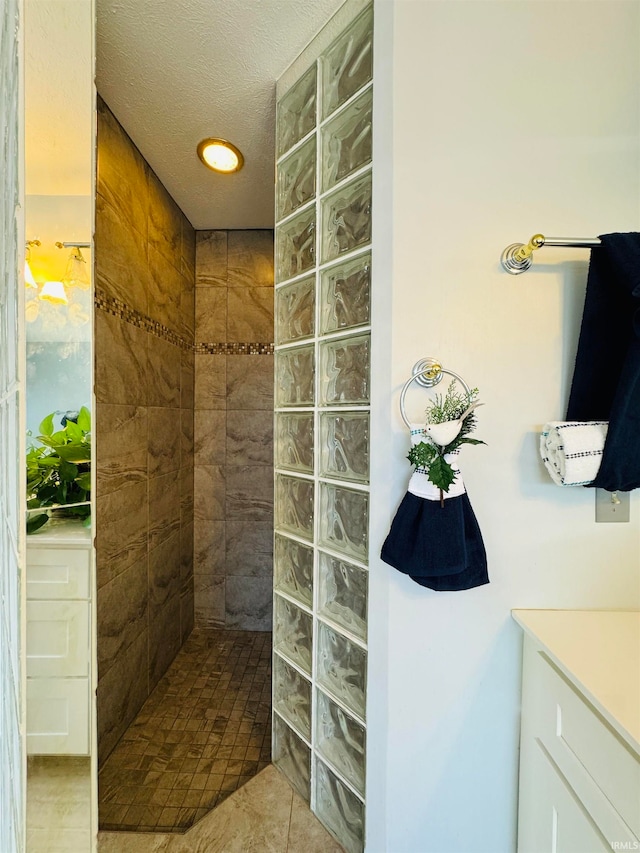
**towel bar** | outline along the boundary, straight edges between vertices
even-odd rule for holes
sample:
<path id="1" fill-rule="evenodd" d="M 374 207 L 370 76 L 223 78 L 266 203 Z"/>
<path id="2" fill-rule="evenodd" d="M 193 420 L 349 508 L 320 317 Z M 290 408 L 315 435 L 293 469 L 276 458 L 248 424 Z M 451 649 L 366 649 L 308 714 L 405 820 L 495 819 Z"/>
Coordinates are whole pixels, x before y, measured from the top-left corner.
<path id="1" fill-rule="evenodd" d="M 600 239 L 596 237 L 580 238 L 564 238 L 546 237 L 541 234 L 534 234 L 527 244 L 515 243 L 506 247 L 501 256 L 501 264 L 508 273 L 515 275 L 519 274 L 529 269 L 532 263 L 533 252 L 543 246 L 582 248 L 595 248 L 601 245 Z"/>

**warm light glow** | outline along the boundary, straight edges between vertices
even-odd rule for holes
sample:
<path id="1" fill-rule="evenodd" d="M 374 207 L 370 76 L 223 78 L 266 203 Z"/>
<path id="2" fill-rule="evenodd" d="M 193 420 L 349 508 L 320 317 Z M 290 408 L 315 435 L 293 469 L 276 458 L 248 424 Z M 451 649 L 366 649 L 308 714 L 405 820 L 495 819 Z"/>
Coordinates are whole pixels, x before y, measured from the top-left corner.
<path id="1" fill-rule="evenodd" d="M 197 149 L 198 156 L 207 167 L 215 171 L 223 173 L 230 173 L 239 171 L 242 167 L 244 162 L 244 158 L 240 150 L 230 143 L 222 139 L 216 138 L 208 138 L 200 142 Z"/>
<path id="2" fill-rule="evenodd" d="M 37 289 L 37 284 L 33 276 L 28 260 L 25 263 L 25 269 L 24 274 L 26 287 L 31 288 Z"/>
<path id="3" fill-rule="evenodd" d="M 41 242 L 37 239 L 27 240 L 25 244 L 26 251 L 24 275 L 26 287 L 36 289 L 38 286 L 35 280 L 30 267 L 30 254 L 32 246 L 40 246 Z"/>
<path id="4" fill-rule="evenodd" d="M 38 297 L 42 300 L 48 301 L 54 304 L 68 304 L 68 300 L 63 283 L 60 281 L 47 281 L 44 285 Z"/>
<path id="5" fill-rule="evenodd" d="M 90 287 L 90 280 L 86 262 L 79 248 L 74 248 L 69 257 L 64 274 L 61 280 L 64 285 L 68 287 L 78 287 L 87 291 Z"/>

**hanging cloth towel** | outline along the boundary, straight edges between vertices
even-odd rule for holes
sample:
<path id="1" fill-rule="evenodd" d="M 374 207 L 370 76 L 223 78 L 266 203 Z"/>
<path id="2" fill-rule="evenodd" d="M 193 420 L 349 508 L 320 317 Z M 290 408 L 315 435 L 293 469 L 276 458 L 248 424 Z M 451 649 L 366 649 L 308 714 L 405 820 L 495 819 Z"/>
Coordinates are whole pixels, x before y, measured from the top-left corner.
<path id="1" fill-rule="evenodd" d="M 421 585 L 437 591 L 456 591 L 469 589 L 489 583 L 486 554 L 481 533 L 461 476 L 454 463 L 456 453 L 445 457 L 456 473 L 456 479 L 444 497 L 444 507 L 440 502 L 440 491 L 428 478 L 426 471 L 418 469 L 412 474 L 407 492 L 398 508 L 389 533 L 382 547 L 381 556 L 383 560 Z M 420 425 L 411 424 L 411 440 L 413 445 L 429 441 L 429 436 Z"/>
<path id="2" fill-rule="evenodd" d="M 605 420 L 591 422 L 550 422 L 544 426 L 540 439 L 540 452 L 543 462 L 554 482 L 561 486 L 583 486 L 592 483 L 597 475 L 601 462 L 608 424 Z"/>
<path id="3" fill-rule="evenodd" d="M 599 470 L 594 480 L 587 485 L 613 491 L 627 491 L 640 487 L 640 233 L 601 234 L 601 246 L 592 250 L 591 254 L 583 316 L 566 419 L 570 421 L 608 421 L 609 425 Z"/>

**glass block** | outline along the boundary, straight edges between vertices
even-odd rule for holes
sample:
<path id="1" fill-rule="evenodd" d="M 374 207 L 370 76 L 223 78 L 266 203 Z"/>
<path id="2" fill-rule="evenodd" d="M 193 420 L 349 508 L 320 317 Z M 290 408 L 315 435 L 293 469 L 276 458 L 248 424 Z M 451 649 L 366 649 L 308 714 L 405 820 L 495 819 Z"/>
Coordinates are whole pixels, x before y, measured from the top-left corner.
<path id="1" fill-rule="evenodd" d="M 307 803 L 310 801 L 310 785 L 311 757 L 310 750 L 302 740 L 278 716 L 274 715 L 273 726 L 273 763 L 277 766 Z"/>
<path id="2" fill-rule="evenodd" d="M 286 468 L 309 473 L 313 473 L 314 427 L 312 413 L 277 413 L 275 420 L 275 451 L 276 467 Z"/>
<path id="3" fill-rule="evenodd" d="M 320 342 L 320 360 L 321 364 L 320 397 L 321 405 L 336 405 L 365 404 L 369 402 L 370 388 L 370 334 Z"/>
<path id="4" fill-rule="evenodd" d="M 371 242 L 372 201 L 371 186 L 371 172 L 367 173 L 354 181 L 341 187 L 322 200 L 322 263 L 326 262 Z M 291 249 L 285 249 L 283 253 L 283 267 L 289 268 L 295 265 L 294 261 L 300 253 L 295 255 Z"/>
<path id="5" fill-rule="evenodd" d="M 314 335 L 315 315 L 315 275 L 279 288 L 275 292 L 275 313 L 276 343 L 281 344 Z"/>
<path id="6" fill-rule="evenodd" d="M 322 761 L 316 759 L 315 766 L 315 812 L 320 821 L 333 833 L 347 853 L 362 853 L 364 846 L 364 805 L 330 770 Z"/>
<path id="7" fill-rule="evenodd" d="M 317 682 L 331 693 L 349 709 L 364 720 L 366 707 L 366 652 L 354 643 L 321 622 L 318 624 L 316 661 L 317 665 Z"/>
<path id="8" fill-rule="evenodd" d="M 313 599 L 313 549 L 295 541 L 275 534 L 274 563 L 275 588 L 285 592 L 311 608 Z"/>
<path id="9" fill-rule="evenodd" d="M 315 205 L 276 228 L 276 283 L 280 282 L 300 274 L 313 267 L 315 262 L 315 236 L 316 232 L 315 217 Z M 362 218 L 362 213 L 359 218 L 355 213 L 350 213 L 349 223 L 350 227 L 357 228 Z M 344 242 L 348 239 L 340 230 L 340 239 Z M 353 203 L 355 209 L 358 204 L 357 198 Z"/>
<path id="10" fill-rule="evenodd" d="M 275 395 L 276 405 L 280 407 L 307 405 L 313 405 L 314 399 L 315 358 L 313 345 L 277 351 L 275 359 Z"/>
<path id="11" fill-rule="evenodd" d="M 324 334 L 370 323 L 371 253 L 366 253 L 325 270 L 321 274 L 321 333 Z"/>
<path id="12" fill-rule="evenodd" d="M 318 614 L 324 616 L 365 641 L 367 637 L 367 611 L 368 577 L 367 572 L 359 568 L 320 551 L 318 579 L 319 589 Z"/>
<path id="13" fill-rule="evenodd" d="M 367 557 L 368 535 L 368 510 L 369 494 L 325 483 L 320 483 L 320 544 L 365 561 Z"/>
<path id="14" fill-rule="evenodd" d="M 368 9 L 354 21 L 352 25 L 339 36 L 322 58 L 322 114 L 324 119 L 367 83 L 372 78 L 373 62 L 373 11 Z"/>
<path id="15" fill-rule="evenodd" d="M 292 213 L 299 207 L 314 197 L 316 190 L 316 141 L 314 136 L 277 165 L 276 191 L 277 219 L 281 219 Z"/>
<path id="16" fill-rule="evenodd" d="M 274 709 L 305 737 L 311 741 L 311 685 L 297 670 L 290 666 L 278 655 L 274 655 L 274 668 L 273 672 L 274 692 Z"/>
<path id="17" fill-rule="evenodd" d="M 323 412 L 320 417 L 320 472 L 322 476 L 367 483 L 369 479 L 369 414 L 365 412 L 347 412 L 343 413 Z"/>
<path id="18" fill-rule="evenodd" d="M 372 160 L 372 89 L 368 89 L 342 112 L 336 116 L 322 128 L 322 189 L 324 192 Z"/>
<path id="19" fill-rule="evenodd" d="M 312 659 L 312 617 L 287 600 L 275 595 L 274 648 L 299 666 L 310 675 Z"/>
<path id="20" fill-rule="evenodd" d="M 364 728 L 320 691 L 316 691 L 316 745 L 319 753 L 358 790 L 359 794 L 364 794 L 365 778 L 365 765 L 366 733 Z"/>
<path id="21" fill-rule="evenodd" d="M 313 537 L 314 487 L 313 481 L 300 479 L 283 475 L 277 475 L 275 493 L 275 516 L 277 528 L 287 530 L 311 541 Z"/>
<path id="22" fill-rule="evenodd" d="M 316 119 L 316 68 L 314 64 L 309 70 L 283 97 L 277 105 L 277 157 L 281 156 L 315 127 Z"/>

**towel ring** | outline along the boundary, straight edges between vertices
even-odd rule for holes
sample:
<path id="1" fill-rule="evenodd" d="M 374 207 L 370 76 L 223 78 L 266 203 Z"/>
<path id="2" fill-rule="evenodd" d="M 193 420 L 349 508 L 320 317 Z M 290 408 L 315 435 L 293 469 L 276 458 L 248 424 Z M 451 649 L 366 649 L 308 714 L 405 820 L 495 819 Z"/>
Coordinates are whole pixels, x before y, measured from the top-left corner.
<path id="1" fill-rule="evenodd" d="M 407 391 L 414 381 L 423 387 L 429 388 L 434 387 L 442 380 L 444 374 L 451 376 L 459 382 L 463 387 L 467 395 L 472 392 L 466 382 L 457 374 L 449 370 L 443 368 L 437 360 L 430 358 L 426 358 L 416 362 L 412 369 L 412 376 L 407 380 L 403 386 L 400 397 L 400 412 L 403 420 L 408 428 L 411 429 L 411 423 L 407 416 L 405 408 L 405 399 Z"/>

